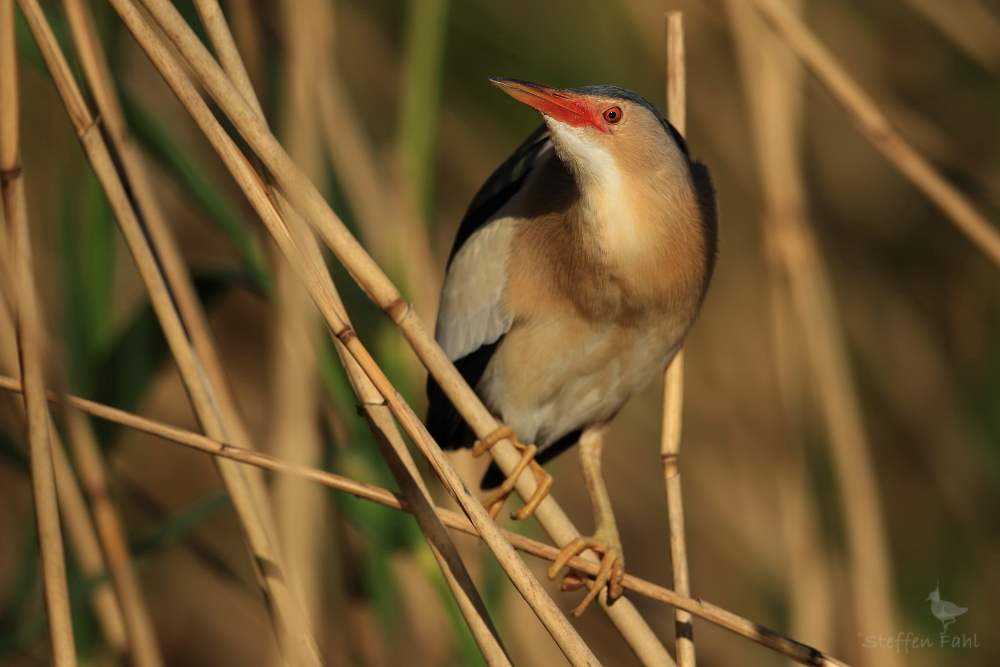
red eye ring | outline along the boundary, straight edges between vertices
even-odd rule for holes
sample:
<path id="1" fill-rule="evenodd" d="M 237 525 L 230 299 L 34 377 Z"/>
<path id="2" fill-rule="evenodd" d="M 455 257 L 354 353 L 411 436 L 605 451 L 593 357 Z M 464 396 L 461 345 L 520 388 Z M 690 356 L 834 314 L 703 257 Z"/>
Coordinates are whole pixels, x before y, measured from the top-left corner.
<path id="1" fill-rule="evenodd" d="M 603 116 L 604 120 L 610 124 L 618 123 L 621 119 L 622 115 L 622 111 L 620 107 L 615 106 L 608 109 L 604 111 Z"/>

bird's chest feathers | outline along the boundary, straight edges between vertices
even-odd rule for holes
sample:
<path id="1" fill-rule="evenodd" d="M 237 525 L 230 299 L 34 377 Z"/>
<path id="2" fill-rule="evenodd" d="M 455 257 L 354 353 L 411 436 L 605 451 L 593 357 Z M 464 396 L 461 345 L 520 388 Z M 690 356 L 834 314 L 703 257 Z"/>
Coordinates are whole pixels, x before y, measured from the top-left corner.
<path id="1" fill-rule="evenodd" d="M 697 209 L 688 193 L 682 188 L 665 186 L 655 178 L 623 176 L 620 172 L 609 172 L 582 197 L 574 223 L 574 239 L 568 250 L 575 254 L 564 280 L 583 308 L 614 317 L 634 318 L 656 312 L 686 310 L 695 305 L 704 264 L 704 254 Z"/>

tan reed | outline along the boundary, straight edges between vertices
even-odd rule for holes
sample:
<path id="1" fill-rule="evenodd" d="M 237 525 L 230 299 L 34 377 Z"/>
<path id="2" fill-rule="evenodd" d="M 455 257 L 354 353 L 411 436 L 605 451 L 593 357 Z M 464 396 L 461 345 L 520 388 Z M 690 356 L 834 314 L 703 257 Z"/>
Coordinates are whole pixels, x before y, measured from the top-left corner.
<path id="1" fill-rule="evenodd" d="M 72 667 L 77 664 L 68 591 L 50 433 L 50 417 L 45 397 L 45 334 L 35 281 L 19 142 L 20 122 L 14 7 L 12 0 L 0 0 L 0 191 L 7 230 L 4 234 L 13 265 L 11 273 L 20 362 L 20 371 L 24 384 L 24 403 L 32 489 L 41 565 L 43 596 L 52 662 L 55 667 Z"/>
<path id="2" fill-rule="evenodd" d="M 684 521 L 683 501 L 679 468 L 683 398 L 684 351 L 680 348 L 664 374 L 663 418 L 660 455 L 662 460 L 667 506 L 671 569 L 673 590 L 684 597 L 690 597 L 690 585 Z M 666 14 L 667 119 L 683 137 L 686 133 L 686 85 L 683 16 L 682 12 L 674 11 Z M 674 608 L 676 660 L 679 667 L 694 667 L 696 663 L 691 613 Z"/>

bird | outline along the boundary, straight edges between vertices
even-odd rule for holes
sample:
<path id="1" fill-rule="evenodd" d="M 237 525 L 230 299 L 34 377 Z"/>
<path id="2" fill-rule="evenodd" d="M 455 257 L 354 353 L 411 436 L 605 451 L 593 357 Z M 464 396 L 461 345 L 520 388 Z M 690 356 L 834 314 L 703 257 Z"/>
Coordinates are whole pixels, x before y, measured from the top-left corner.
<path id="1" fill-rule="evenodd" d="M 664 371 L 679 350 L 700 309 L 716 264 L 718 228 L 715 188 L 709 169 L 691 158 L 685 140 L 654 106 L 633 91 L 607 85 L 560 89 L 513 79 L 491 78 L 493 85 L 541 114 L 543 122 L 481 186 L 461 220 L 447 263 L 435 329 L 436 341 L 501 425 L 492 434 L 478 441 L 432 376 L 428 378 L 426 427 L 445 450 L 472 447 L 476 457 L 506 437 L 523 453 L 518 465 L 507 479 L 493 463 L 481 486 L 500 489 L 485 503 L 494 519 L 523 468 L 533 470 L 539 490 L 512 518 L 527 519 L 547 494 L 554 480 L 539 466 L 578 443 L 581 468 L 595 513 L 595 533 L 569 542 L 547 572 L 552 580 L 572 557 L 589 548 L 601 557 L 601 567 L 588 594 L 573 612 L 578 617 L 607 583 L 610 603 L 621 596 L 625 557 L 600 463 L 607 426 L 629 398 Z M 581 587 L 585 581 L 571 573 L 563 581 L 564 589 Z"/>
<path id="2" fill-rule="evenodd" d="M 931 601 L 931 611 L 934 616 L 943 623 L 943 635 L 947 630 L 948 626 L 953 623 L 957 617 L 967 612 L 967 608 L 960 607 L 950 602 L 941 600 L 938 581 L 936 587 L 928 596 L 927 601 Z"/>

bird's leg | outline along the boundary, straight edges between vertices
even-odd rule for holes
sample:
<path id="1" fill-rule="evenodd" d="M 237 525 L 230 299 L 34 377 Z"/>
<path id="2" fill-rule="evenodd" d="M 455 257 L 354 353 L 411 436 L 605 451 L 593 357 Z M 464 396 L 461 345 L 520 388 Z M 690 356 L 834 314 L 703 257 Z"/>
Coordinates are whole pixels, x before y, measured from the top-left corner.
<path id="1" fill-rule="evenodd" d="M 579 617 L 607 583 L 609 589 L 608 596 L 609 602 L 617 599 L 622 593 L 622 582 L 624 575 L 624 559 L 620 540 L 608 492 L 602 475 L 601 462 L 604 426 L 585 429 L 579 441 L 579 454 L 582 471 L 593 506 L 596 526 L 595 534 L 590 537 L 579 536 L 565 546 L 548 571 L 548 577 L 553 580 L 565 564 L 572 558 L 588 548 L 601 556 L 601 567 L 588 594 L 572 613 Z M 575 574 L 569 574 L 562 582 L 563 590 L 572 590 L 583 585 L 583 579 Z"/>
<path id="2" fill-rule="evenodd" d="M 473 449 L 473 456 L 478 457 L 488 451 L 498 442 L 503 439 L 508 439 L 522 454 L 521 458 L 496 492 L 483 502 L 491 517 L 495 519 L 507 498 L 514 489 L 518 478 L 525 467 L 530 467 L 535 477 L 537 486 L 533 495 L 525 505 L 511 515 L 513 519 L 522 520 L 530 517 L 548 494 L 553 483 L 553 478 L 533 459 L 538 448 L 534 445 L 522 445 L 517 439 L 511 428 L 505 424 L 496 429 L 485 438 L 476 442 Z"/>

